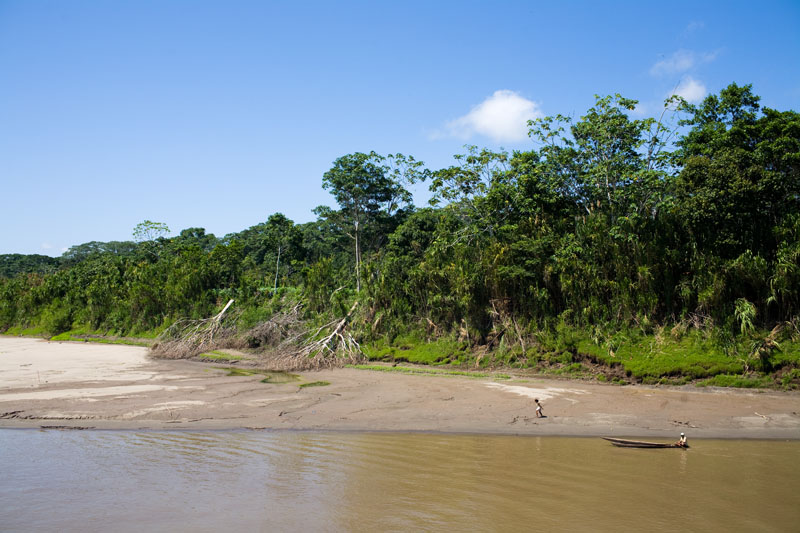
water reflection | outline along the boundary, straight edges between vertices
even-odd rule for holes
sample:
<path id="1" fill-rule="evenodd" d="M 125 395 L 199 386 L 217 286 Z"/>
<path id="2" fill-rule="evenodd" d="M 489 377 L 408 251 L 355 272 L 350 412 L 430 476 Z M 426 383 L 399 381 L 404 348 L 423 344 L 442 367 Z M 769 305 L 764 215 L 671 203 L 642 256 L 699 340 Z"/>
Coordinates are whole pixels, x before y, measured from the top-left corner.
<path id="1" fill-rule="evenodd" d="M 585 530 L 793 531 L 800 522 L 800 466 L 797 460 L 800 442 L 746 441 L 694 441 L 691 450 L 637 450 L 616 448 L 599 439 L 418 434 L 267 432 L 139 432 L 85 431 L 79 432 L 2 430 L 0 436 L 0 528 L 5 531 L 58 530 L 67 531 L 215 531 L 232 529 L 258 531 L 424 531 Z"/>

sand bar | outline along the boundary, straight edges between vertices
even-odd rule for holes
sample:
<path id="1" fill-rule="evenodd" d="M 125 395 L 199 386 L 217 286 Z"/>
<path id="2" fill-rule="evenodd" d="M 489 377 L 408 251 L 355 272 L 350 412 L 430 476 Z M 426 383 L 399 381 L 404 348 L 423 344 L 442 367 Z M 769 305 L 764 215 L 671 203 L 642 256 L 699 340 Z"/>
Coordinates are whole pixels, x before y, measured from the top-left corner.
<path id="1" fill-rule="evenodd" d="M 261 383 L 262 375 L 230 376 L 219 364 L 149 359 L 146 348 L 85 343 L 51 342 L 30 338 L 0 337 L 0 428 L 72 427 L 106 429 L 265 429 L 379 431 L 426 431 L 539 435 L 676 437 L 682 430 L 693 438 L 767 438 L 800 439 L 800 392 L 792 392 L 607 385 L 589 382 L 547 379 L 513 374 L 511 379 L 416 375 L 348 369 L 300 373 L 299 381 L 287 383 Z M 533 398 L 542 401 L 546 418 L 536 419 Z M 300 388 L 299 384 L 325 380 L 330 385 Z"/>

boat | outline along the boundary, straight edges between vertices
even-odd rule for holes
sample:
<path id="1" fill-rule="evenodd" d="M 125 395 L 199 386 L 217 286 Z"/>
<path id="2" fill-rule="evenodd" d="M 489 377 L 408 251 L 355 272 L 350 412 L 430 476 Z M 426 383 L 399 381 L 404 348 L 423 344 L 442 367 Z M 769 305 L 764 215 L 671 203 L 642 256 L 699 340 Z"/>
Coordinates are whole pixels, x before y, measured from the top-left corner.
<path id="1" fill-rule="evenodd" d="M 667 443 L 661 443 L 641 441 L 630 440 L 608 437 L 601 437 L 605 440 L 609 441 L 615 446 L 621 447 L 636 448 L 688 448 L 689 444 Z"/>

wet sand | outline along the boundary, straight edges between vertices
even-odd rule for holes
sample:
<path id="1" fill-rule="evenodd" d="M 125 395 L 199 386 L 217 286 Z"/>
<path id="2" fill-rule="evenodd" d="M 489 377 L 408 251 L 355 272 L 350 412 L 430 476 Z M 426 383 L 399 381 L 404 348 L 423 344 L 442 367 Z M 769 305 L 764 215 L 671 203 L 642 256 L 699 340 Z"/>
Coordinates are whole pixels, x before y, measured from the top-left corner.
<path id="1" fill-rule="evenodd" d="M 691 438 L 765 438 L 800 439 L 800 393 L 679 387 L 622 386 L 521 376 L 504 379 L 417 375 L 349 369 L 299 373 L 299 380 L 286 383 L 261 383 L 262 375 L 228 376 L 221 364 L 150 359 L 146 348 L 85 343 L 50 342 L 31 338 L 0 337 L 0 428 L 30 428 L 53 427 L 111 429 L 263 429 L 377 431 L 424 431 L 534 435 L 663 437 L 675 439 L 682 430 Z M 536 418 L 534 397 L 541 401 L 546 418 Z M 318 380 L 331 383 L 325 386 L 299 387 Z"/>

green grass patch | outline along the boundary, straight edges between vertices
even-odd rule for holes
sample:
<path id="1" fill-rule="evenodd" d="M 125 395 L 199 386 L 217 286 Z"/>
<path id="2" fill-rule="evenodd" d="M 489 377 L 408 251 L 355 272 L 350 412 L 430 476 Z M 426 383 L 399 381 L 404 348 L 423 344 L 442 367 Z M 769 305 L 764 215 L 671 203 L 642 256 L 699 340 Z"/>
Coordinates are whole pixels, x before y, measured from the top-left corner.
<path id="1" fill-rule="evenodd" d="M 699 382 L 696 384 L 701 387 L 710 386 L 722 387 L 745 388 L 768 388 L 774 386 L 774 382 L 769 376 L 751 377 L 736 375 L 720 374 Z"/>
<path id="2" fill-rule="evenodd" d="M 387 372 L 395 372 L 409 374 L 434 375 L 441 376 L 461 376 L 475 378 L 482 378 L 503 379 L 501 380 L 511 379 L 511 376 L 504 374 L 496 374 L 490 373 L 440 369 L 436 368 L 416 368 L 399 366 L 369 365 L 348 365 L 347 368 L 354 368 L 362 370 L 369 370 Z"/>
<path id="3" fill-rule="evenodd" d="M 787 371 L 780 376 L 781 386 L 785 389 L 794 389 L 800 387 L 800 368 L 792 368 Z"/>
<path id="4" fill-rule="evenodd" d="M 396 337 L 391 343 L 381 339 L 371 344 L 362 346 L 362 351 L 370 360 L 381 361 L 402 361 L 416 364 L 439 365 L 459 365 L 472 359 L 469 347 L 466 343 L 448 339 L 441 339 L 429 342 L 420 336 L 412 333 Z"/>
<path id="5" fill-rule="evenodd" d="M 88 342 L 94 343 L 128 345 L 146 347 L 151 344 L 145 341 L 123 337 L 108 337 L 96 334 L 92 334 L 86 333 L 82 330 L 72 330 L 49 338 L 52 341 Z"/>
<path id="6" fill-rule="evenodd" d="M 322 386 L 326 386 L 330 385 L 330 382 L 324 381 L 316 381 L 312 382 L 299 384 L 299 388 L 315 387 Z"/>
<path id="7" fill-rule="evenodd" d="M 30 327 L 16 326 L 12 326 L 6 330 L 4 334 L 10 336 L 18 336 L 41 337 L 46 337 L 47 333 L 44 327 L 40 326 Z"/>
<path id="8" fill-rule="evenodd" d="M 201 354 L 197 357 L 203 360 L 214 361 L 237 361 L 242 360 L 245 358 L 238 355 L 228 354 L 218 350 L 214 350 L 214 351 Z"/>
<path id="9" fill-rule="evenodd" d="M 800 367 L 800 342 L 787 337 L 780 340 L 780 347 L 771 353 L 765 367 L 757 357 L 751 355 L 752 347 L 757 339 L 766 337 L 769 332 L 759 332 L 748 338 L 738 338 L 734 343 L 727 346 L 727 353 L 709 332 L 691 331 L 679 337 L 644 335 L 629 332 L 616 334 L 613 341 L 600 345 L 593 342 L 584 334 L 578 344 L 578 352 L 589 356 L 599 363 L 622 368 L 625 374 L 644 384 L 659 384 L 680 385 L 699 381 L 698 385 L 743 388 L 793 388 L 796 383 L 792 369 Z M 757 375 L 745 377 L 746 363 L 750 370 L 768 370 Z M 608 348 L 613 344 L 613 351 Z"/>
<path id="10" fill-rule="evenodd" d="M 726 354 L 707 339 L 698 334 L 685 335 L 681 340 L 670 340 L 660 343 L 652 336 L 632 337 L 618 344 L 613 354 L 607 347 L 597 345 L 585 338 L 578 342 L 578 351 L 591 356 L 599 362 L 610 366 L 619 365 L 623 368 L 626 374 L 644 382 L 651 382 L 666 377 L 684 377 L 690 379 L 702 379 L 721 374 L 740 374 L 745 370 L 741 358 Z"/>
<path id="11" fill-rule="evenodd" d="M 771 359 L 772 364 L 775 368 L 788 367 L 800 367 L 800 341 L 782 340 L 780 343 L 780 349 L 773 352 Z"/>

